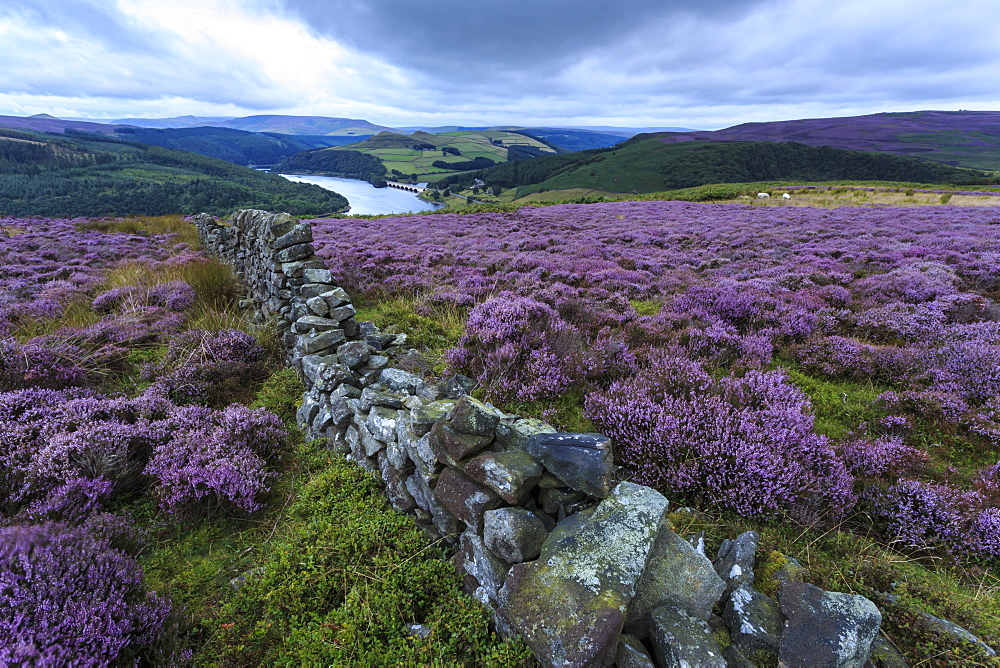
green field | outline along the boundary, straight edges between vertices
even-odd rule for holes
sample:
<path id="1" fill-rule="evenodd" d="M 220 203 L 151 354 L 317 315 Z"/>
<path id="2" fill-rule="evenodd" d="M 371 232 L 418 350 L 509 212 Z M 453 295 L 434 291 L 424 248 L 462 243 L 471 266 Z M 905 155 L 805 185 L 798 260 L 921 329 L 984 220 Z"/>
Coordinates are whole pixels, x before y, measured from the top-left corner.
<path id="1" fill-rule="evenodd" d="M 415 174 L 418 181 L 433 181 L 436 176 L 454 172 L 432 165 L 436 160 L 448 163 L 462 163 L 478 158 L 486 158 L 500 164 L 508 159 L 508 148 L 512 146 L 524 147 L 544 153 L 556 154 L 556 150 L 544 143 L 518 133 L 502 131 L 457 131 L 440 134 L 431 134 L 423 132 L 415 132 L 409 136 L 391 133 L 382 133 L 359 143 L 328 149 L 333 150 L 351 150 L 366 153 L 379 158 L 391 174 L 394 170 L 405 175 Z M 418 150 L 408 147 L 419 143 L 434 144 L 436 150 Z M 458 150 L 462 155 L 444 154 L 441 149 L 448 147 Z M 499 141 L 502 145 L 495 145 L 492 141 Z"/>

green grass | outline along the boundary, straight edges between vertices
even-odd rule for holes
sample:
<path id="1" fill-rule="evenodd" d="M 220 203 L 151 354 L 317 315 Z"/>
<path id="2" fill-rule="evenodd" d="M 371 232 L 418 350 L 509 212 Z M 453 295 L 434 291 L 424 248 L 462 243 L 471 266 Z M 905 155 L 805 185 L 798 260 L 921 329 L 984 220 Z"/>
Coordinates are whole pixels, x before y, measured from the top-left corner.
<path id="1" fill-rule="evenodd" d="M 837 440 L 844 438 L 864 423 L 872 422 L 886 415 L 877 405 L 877 396 L 890 389 L 870 383 L 865 384 L 816 378 L 795 369 L 786 369 L 790 382 L 804 392 L 811 402 L 814 412 L 816 432 Z"/>
<path id="2" fill-rule="evenodd" d="M 371 321 L 381 328 L 396 327 L 395 331 L 406 333 L 410 344 L 420 351 L 431 369 L 438 373 L 444 370 L 443 354 L 448 349 L 456 346 L 464 331 L 465 321 L 465 311 L 451 305 L 435 303 L 422 298 L 409 296 L 371 295 L 355 297 L 354 303 L 357 309 L 356 319 Z"/>

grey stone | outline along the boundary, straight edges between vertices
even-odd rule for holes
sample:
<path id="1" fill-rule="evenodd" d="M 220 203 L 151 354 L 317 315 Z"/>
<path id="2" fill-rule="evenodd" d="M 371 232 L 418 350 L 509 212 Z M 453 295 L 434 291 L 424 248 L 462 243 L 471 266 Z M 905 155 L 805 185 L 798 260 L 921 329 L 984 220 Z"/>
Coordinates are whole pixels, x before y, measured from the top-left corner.
<path id="1" fill-rule="evenodd" d="M 272 221 L 268 228 L 268 232 L 271 238 L 276 239 L 292 231 L 296 226 L 296 221 L 288 217 L 286 219 L 278 221 L 279 220 Z"/>
<path id="2" fill-rule="evenodd" d="M 626 632 L 643 637 L 649 628 L 645 620 L 653 609 L 665 605 L 673 605 L 700 619 L 707 620 L 711 616 L 713 607 L 719 600 L 726 586 L 716 573 L 711 562 L 671 529 L 667 520 L 660 527 L 645 571 L 628 609 L 625 627 Z"/>
<path id="3" fill-rule="evenodd" d="M 416 440 L 404 445 L 411 460 L 413 461 L 418 473 L 422 476 L 427 483 L 432 483 L 436 481 L 442 467 L 429 443 L 429 436 L 425 434 Z"/>
<path id="4" fill-rule="evenodd" d="M 317 296 L 306 299 L 306 303 L 309 308 L 316 316 L 323 317 L 329 313 L 329 308 L 325 300 Z"/>
<path id="5" fill-rule="evenodd" d="M 353 317 L 356 312 L 355 307 L 350 304 L 346 304 L 339 307 L 329 309 L 328 318 L 335 320 L 339 323 Z"/>
<path id="6" fill-rule="evenodd" d="M 732 644 L 745 655 L 751 655 L 760 651 L 777 653 L 783 622 L 777 603 L 760 592 L 746 585 L 742 585 L 732 592 L 722 614 L 729 630 Z"/>
<path id="7" fill-rule="evenodd" d="M 735 647 L 730 645 L 723 648 L 722 652 L 729 668 L 757 668 L 757 666 Z"/>
<path id="8" fill-rule="evenodd" d="M 313 401 L 304 401 L 302 405 L 298 409 L 296 415 L 297 423 L 301 428 L 311 424 L 319 412 L 320 408 L 318 404 Z"/>
<path id="9" fill-rule="evenodd" d="M 615 655 L 627 605 L 644 568 L 667 504 L 665 497 L 650 488 L 625 482 L 615 487 L 605 500 L 593 509 L 576 514 L 562 521 L 546 539 L 539 560 L 513 565 L 498 598 L 500 615 L 509 626 L 518 632 L 544 665 L 603 665 L 611 662 Z"/>
<path id="10" fill-rule="evenodd" d="M 337 348 L 337 355 L 340 360 L 351 369 L 355 369 L 360 367 L 367 363 L 370 357 L 370 352 L 366 343 L 359 341 L 345 343 Z"/>
<path id="11" fill-rule="evenodd" d="M 544 511 L 550 515 L 564 517 L 570 513 L 570 507 L 585 498 L 585 494 L 566 488 L 550 488 L 542 490 L 538 498 Z"/>
<path id="12" fill-rule="evenodd" d="M 397 409 L 403 408 L 403 396 L 397 393 L 393 393 L 382 390 L 377 386 L 373 385 L 366 388 L 362 391 L 360 409 L 363 412 L 367 412 L 374 406 L 379 406 Z"/>
<path id="13" fill-rule="evenodd" d="M 499 496 L 487 488 L 477 483 L 455 469 L 445 468 L 440 474 L 434 492 L 443 505 L 455 516 L 461 520 L 476 534 L 482 533 L 484 512 L 498 507 L 501 503 Z"/>
<path id="14" fill-rule="evenodd" d="M 446 400 L 429 402 L 420 407 L 411 410 L 411 427 L 417 435 L 421 436 L 429 432 L 435 423 L 446 415 L 454 405 L 454 402 Z"/>
<path id="15" fill-rule="evenodd" d="M 463 396 L 457 402 L 446 418 L 452 428 L 461 433 L 483 436 L 492 436 L 500 418 L 499 411 L 492 409 L 470 396 Z"/>
<path id="16" fill-rule="evenodd" d="M 303 334 L 311 331 L 322 332 L 339 329 L 339 322 L 331 319 L 310 315 L 299 318 L 293 325 L 295 332 Z"/>
<path id="17" fill-rule="evenodd" d="M 330 271 L 326 269 L 307 269 L 303 271 L 302 278 L 309 283 L 319 283 L 332 284 L 334 283 L 334 279 Z"/>
<path id="18" fill-rule="evenodd" d="M 230 586 L 234 589 L 240 589 L 250 581 L 258 579 L 266 573 L 267 568 L 263 566 L 259 566 L 248 570 L 238 576 L 231 579 L 229 581 Z"/>
<path id="19" fill-rule="evenodd" d="M 754 570 L 756 555 L 760 539 L 758 534 L 753 531 L 748 531 L 731 540 L 724 540 L 720 546 L 715 564 L 715 570 L 726 584 L 725 596 L 738 587 L 742 585 L 752 586 L 754 581 Z"/>
<path id="20" fill-rule="evenodd" d="M 339 386 L 345 383 L 350 383 L 354 381 L 354 377 L 349 368 L 341 364 L 324 364 L 319 368 L 314 381 L 314 387 L 318 390 L 329 392 L 336 390 Z"/>
<path id="21" fill-rule="evenodd" d="M 394 391 L 414 395 L 426 384 L 423 378 L 412 373 L 398 369 L 386 368 L 381 371 L 380 380 L 386 387 Z"/>
<path id="22" fill-rule="evenodd" d="M 490 602 L 495 602 L 509 568 L 507 563 L 493 555 L 486 547 L 482 538 L 472 531 L 467 531 L 462 534 L 460 541 L 460 555 L 461 568 L 474 577 L 479 584 L 484 590 Z"/>
<path id="23" fill-rule="evenodd" d="M 556 433 L 556 429 L 547 423 L 535 418 L 519 418 L 515 416 L 501 418 L 495 430 L 495 437 L 497 445 L 502 449 L 523 448 L 526 444 L 528 438 L 536 434 L 545 433 Z"/>
<path id="24" fill-rule="evenodd" d="M 314 354 L 310 355 L 306 355 L 301 358 L 302 370 L 303 375 L 312 383 L 315 383 L 319 377 L 322 370 L 328 365 L 338 363 L 338 359 L 335 355 L 319 354 Z"/>
<path id="25" fill-rule="evenodd" d="M 457 374 L 444 380 L 439 383 L 439 388 L 445 398 L 457 399 L 463 396 L 470 394 L 477 385 L 475 380 L 463 375 Z"/>
<path id="26" fill-rule="evenodd" d="M 308 225 L 300 225 L 279 237 L 274 240 L 272 247 L 277 251 L 301 244 L 308 244 L 313 240 L 312 231 Z M 289 260 L 284 260 L 279 257 L 278 261 L 284 262 Z"/>
<path id="27" fill-rule="evenodd" d="M 304 283 L 299 288 L 299 295 L 305 299 L 319 296 L 329 290 L 330 285 L 323 283 Z"/>
<path id="28" fill-rule="evenodd" d="M 344 341 L 344 334 L 342 330 L 333 330 L 311 335 L 303 335 L 298 337 L 295 346 L 296 351 L 301 355 L 308 355 L 321 352 L 331 348 Z"/>
<path id="29" fill-rule="evenodd" d="M 534 457 L 541 462 L 543 466 L 570 487 L 595 498 L 605 498 L 611 489 L 615 467 L 613 462 L 610 439 L 602 434 L 540 433 L 528 438 L 525 448 Z"/>
<path id="30" fill-rule="evenodd" d="M 309 243 L 304 243 L 285 248 L 279 251 L 275 255 L 275 259 L 280 262 L 285 263 L 303 259 L 312 256 L 314 252 L 312 245 Z"/>
<path id="31" fill-rule="evenodd" d="M 483 539 L 487 548 L 496 556 L 509 563 L 518 563 L 535 559 L 540 554 L 542 545 L 549 533 L 542 521 L 529 511 L 522 508 L 505 507 L 486 511 L 483 517 Z"/>
<path id="32" fill-rule="evenodd" d="M 448 508 L 443 504 L 421 475 L 415 475 L 407 478 L 406 483 L 407 490 L 411 493 L 418 504 L 423 500 L 426 504 L 425 508 L 431 515 L 434 526 L 442 536 L 453 536 L 459 533 L 460 520 L 454 516 Z"/>
<path id="33" fill-rule="evenodd" d="M 396 422 L 398 411 L 393 409 L 380 406 L 377 406 L 372 408 L 368 415 L 366 423 L 370 432 L 375 438 L 384 443 L 394 442 L 396 439 Z"/>
<path id="34" fill-rule="evenodd" d="M 391 465 L 398 471 L 403 471 L 408 469 L 412 471 L 413 467 L 405 446 L 397 441 L 388 443 L 385 451 Z"/>
<path id="35" fill-rule="evenodd" d="M 655 668 L 655 664 L 640 639 L 634 636 L 624 633 L 620 636 L 615 659 L 616 668 Z"/>
<path id="36" fill-rule="evenodd" d="M 542 475 L 542 466 L 524 450 L 509 450 L 501 452 L 490 452 L 482 454 L 469 461 L 465 468 L 466 474 L 474 480 L 494 490 L 505 501 L 512 504 L 518 504 L 537 482 Z"/>
<path id="37" fill-rule="evenodd" d="M 362 421 L 356 424 L 360 437 L 361 449 L 359 454 L 365 457 L 374 457 L 384 448 L 386 444 L 376 438 L 368 427 L 366 421 Z"/>
<path id="38" fill-rule="evenodd" d="M 329 404 L 329 411 L 330 417 L 334 425 L 339 428 L 346 427 L 350 422 L 353 416 L 353 412 L 347 402 L 347 398 L 340 396 L 331 396 Z"/>
<path id="39" fill-rule="evenodd" d="M 881 614 L 873 603 L 864 597 L 842 593 L 827 592 L 813 585 L 792 581 L 782 587 L 779 595 L 781 611 L 788 620 L 780 641 L 778 657 L 780 666 L 813 666 L 817 668 L 862 668 L 869 658 L 881 624 Z"/>
<path id="40" fill-rule="evenodd" d="M 667 605 L 655 609 L 651 614 L 649 624 L 649 634 L 658 665 L 669 668 L 726 668 L 727 664 L 718 643 L 706 622 L 690 615 L 683 610 L 673 606 Z"/>
<path id="41" fill-rule="evenodd" d="M 347 292 L 341 288 L 339 287 L 326 291 L 318 296 L 325 300 L 330 309 L 338 308 L 339 307 L 350 302 L 350 298 Z"/>
<path id="42" fill-rule="evenodd" d="M 386 494 L 392 506 L 404 512 L 411 512 L 417 508 L 416 502 L 407 489 L 405 483 L 405 477 L 401 475 L 401 471 L 392 464 L 391 458 L 385 450 L 378 453 L 378 461 L 381 478 L 385 487 Z"/>

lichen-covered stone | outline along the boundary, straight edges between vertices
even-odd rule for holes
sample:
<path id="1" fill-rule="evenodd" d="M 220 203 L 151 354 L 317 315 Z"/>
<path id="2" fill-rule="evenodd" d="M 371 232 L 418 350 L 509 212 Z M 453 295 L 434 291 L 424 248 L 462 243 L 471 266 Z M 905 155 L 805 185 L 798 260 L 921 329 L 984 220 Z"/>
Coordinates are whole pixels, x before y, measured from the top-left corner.
<path id="1" fill-rule="evenodd" d="M 286 233 L 276 238 L 272 244 L 273 248 L 278 251 L 297 245 L 310 243 L 313 239 L 311 227 L 307 225 L 299 225 Z M 279 257 L 279 261 L 288 261 L 283 260 Z"/>
<path id="2" fill-rule="evenodd" d="M 487 548 L 496 556 L 508 563 L 519 563 L 537 558 L 541 551 L 542 546 L 549 533 L 542 521 L 532 513 L 522 508 L 505 507 L 486 511 L 483 516 L 483 539 Z"/>
<path id="3" fill-rule="evenodd" d="M 617 668 L 655 668 L 655 665 L 647 650 L 639 638 L 628 634 L 623 633 L 620 637 L 615 659 L 615 664 Z"/>
<path id="4" fill-rule="evenodd" d="M 492 436 L 500 418 L 500 412 L 487 406 L 470 396 L 463 396 L 457 402 L 446 418 L 451 427 L 460 433 L 484 436 Z"/>
<path id="5" fill-rule="evenodd" d="M 400 369 L 386 368 L 380 373 L 380 382 L 384 384 L 390 390 L 411 395 L 416 395 L 422 387 L 426 385 L 424 379 L 417 375 Z"/>
<path id="6" fill-rule="evenodd" d="M 755 531 L 748 531 L 731 540 L 724 540 L 720 546 L 715 563 L 715 570 L 726 584 L 725 597 L 736 588 L 742 585 L 752 586 L 754 581 L 754 569 L 760 537 Z"/>
<path id="7" fill-rule="evenodd" d="M 279 251 L 275 254 L 275 259 L 280 262 L 291 262 L 309 257 L 313 255 L 313 246 L 309 243 L 301 243 L 303 244 L 294 245 L 287 247 Z"/>
<path id="8" fill-rule="evenodd" d="M 368 386 L 362 391 L 360 409 L 363 412 L 367 412 L 374 406 L 379 406 L 391 408 L 398 410 L 403 408 L 404 395 L 387 391 L 377 386 Z"/>
<path id="9" fill-rule="evenodd" d="M 473 455 L 487 447 L 491 441 L 491 437 L 459 433 L 442 420 L 434 424 L 429 434 L 431 446 L 440 462 L 448 466 L 459 467 L 459 461 Z"/>
<path id="10" fill-rule="evenodd" d="M 501 418 L 495 429 L 495 437 L 497 445 L 503 449 L 524 448 L 529 437 L 541 433 L 556 433 L 555 429 L 550 425 L 536 418 L 519 418 L 515 416 Z"/>
<path id="11" fill-rule="evenodd" d="M 349 384 L 354 382 L 354 377 L 349 368 L 341 364 L 323 364 L 317 371 L 313 383 L 313 387 L 317 390 L 327 392 L 331 392 L 335 390 L 344 383 Z"/>
<path id="12" fill-rule="evenodd" d="M 355 315 L 356 311 L 354 306 L 350 304 L 346 304 L 341 306 L 329 309 L 328 315 L 327 317 L 338 322 L 338 326 L 343 321 L 353 317 Z"/>
<path id="13" fill-rule="evenodd" d="M 625 631 L 643 638 L 648 629 L 646 618 L 653 609 L 669 604 L 682 609 L 699 619 L 708 620 L 726 585 L 716 573 L 711 562 L 671 529 L 668 521 L 664 521 L 661 525 L 645 571 L 629 606 Z"/>
<path id="14" fill-rule="evenodd" d="M 721 648 L 707 623 L 674 606 L 666 605 L 652 610 L 649 623 L 649 635 L 658 665 L 671 668 L 693 667 L 706 668 L 726 668 L 727 664 L 723 656 Z"/>
<path id="15" fill-rule="evenodd" d="M 607 436 L 597 434 L 551 433 L 539 433 L 528 438 L 525 449 L 549 471 L 570 487 L 595 498 L 605 498 L 611 490 L 615 468 L 612 456 L 611 441 Z"/>
<path id="16" fill-rule="evenodd" d="M 344 332 L 341 330 L 336 330 L 327 331 L 313 335 L 303 335 L 298 337 L 295 346 L 296 352 L 301 356 L 313 354 L 329 350 L 345 340 Z"/>
<path id="17" fill-rule="evenodd" d="M 499 496 L 487 488 L 477 483 L 455 469 L 445 468 L 440 474 L 438 481 L 434 489 L 436 495 L 443 505 L 477 534 L 482 533 L 484 512 L 498 507 L 501 503 Z"/>
<path id="18" fill-rule="evenodd" d="M 494 490 L 505 501 L 512 504 L 518 504 L 537 482 L 542 474 L 542 466 L 528 452 L 521 450 L 509 450 L 501 452 L 488 452 L 473 458 L 465 467 L 465 473 L 474 480 Z"/>
<path id="19" fill-rule="evenodd" d="M 366 343 L 359 341 L 354 341 L 340 345 L 337 349 L 337 355 L 340 361 L 351 369 L 356 369 L 364 365 L 370 359 L 370 352 Z"/>
<path id="20" fill-rule="evenodd" d="M 745 655 L 751 655 L 761 651 L 771 653 L 777 653 L 783 622 L 777 603 L 762 593 L 746 585 L 742 585 L 732 591 L 723 612 L 723 618 L 729 630 L 732 644 Z"/>
<path id="21" fill-rule="evenodd" d="M 366 423 L 371 434 L 377 439 L 385 443 L 394 442 L 396 439 L 396 423 L 398 411 L 391 408 L 380 406 L 375 406 L 370 411 Z"/>
<path id="22" fill-rule="evenodd" d="M 329 312 L 328 304 L 321 297 L 317 296 L 318 297 L 311 297 L 306 300 L 306 303 L 311 312 L 315 315 L 321 317 L 325 317 Z"/>
<path id="23" fill-rule="evenodd" d="M 401 470 L 392 464 L 392 458 L 385 450 L 378 453 L 378 460 L 380 475 L 385 487 L 386 494 L 391 504 L 400 511 L 411 512 L 416 509 L 417 504 L 407 489 L 405 483 L 405 477 L 401 475 Z"/>
<path id="24" fill-rule="evenodd" d="M 329 270 L 324 268 L 313 268 L 303 271 L 303 280 L 309 283 L 318 283 L 331 284 L 334 282 L 334 278 Z"/>
<path id="25" fill-rule="evenodd" d="M 308 315 L 300 318 L 294 323 L 294 330 L 298 333 L 306 333 L 311 331 L 322 332 L 339 329 L 339 321 L 312 315 Z"/>
<path id="26" fill-rule="evenodd" d="M 782 587 L 779 596 L 780 608 L 787 620 L 779 645 L 779 666 L 809 666 L 819 668 L 862 668 L 871 655 L 873 643 L 878 634 L 882 617 L 876 606 L 868 598 L 844 593 L 827 592 L 811 584 L 792 581 Z"/>
<path id="27" fill-rule="evenodd" d="M 499 612 L 508 625 L 519 633 L 544 664 L 551 665 L 601 665 L 613 661 L 628 604 L 644 568 L 668 502 L 662 495 L 649 488 L 625 482 L 620 484 L 595 508 L 569 517 L 559 524 L 544 543 L 540 559 L 515 565 L 508 575 L 499 597 Z"/>
<path id="28" fill-rule="evenodd" d="M 350 302 L 350 298 L 347 292 L 338 287 L 321 293 L 319 297 L 325 300 L 330 309 L 334 309 Z"/>
<path id="29" fill-rule="evenodd" d="M 474 577 L 477 582 L 484 591 L 486 600 L 482 601 L 487 604 L 494 604 L 509 568 L 508 564 L 495 556 L 486 548 L 483 538 L 471 531 L 466 531 L 461 536 L 459 553 L 460 557 L 457 561 L 461 568 Z"/>
<path id="30" fill-rule="evenodd" d="M 451 409 L 454 405 L 454 402 L 449 400 L 442 400 L 428 403 L 411 410 L 411 427 L 418 436 L 422 436 L 430 431 L 436 421 L 444 417 Z"/>

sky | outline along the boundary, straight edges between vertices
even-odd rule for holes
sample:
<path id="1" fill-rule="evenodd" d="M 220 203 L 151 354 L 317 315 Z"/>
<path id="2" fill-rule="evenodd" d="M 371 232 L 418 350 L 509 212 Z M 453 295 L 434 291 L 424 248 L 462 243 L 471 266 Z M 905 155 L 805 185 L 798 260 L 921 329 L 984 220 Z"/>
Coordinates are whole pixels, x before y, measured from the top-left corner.
<path id="1" fill-rule="evenodd" d="M 504 0 L 3 0 L 0 16 L 0 115 L 102 118 L 291 114 L 358 118 L 389 126 L 438 125 L 513 125 L 723 128 L 743 122 L 933 109 L 1000 110 L 1000 1 L 984 0 Z"/>

